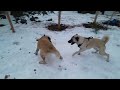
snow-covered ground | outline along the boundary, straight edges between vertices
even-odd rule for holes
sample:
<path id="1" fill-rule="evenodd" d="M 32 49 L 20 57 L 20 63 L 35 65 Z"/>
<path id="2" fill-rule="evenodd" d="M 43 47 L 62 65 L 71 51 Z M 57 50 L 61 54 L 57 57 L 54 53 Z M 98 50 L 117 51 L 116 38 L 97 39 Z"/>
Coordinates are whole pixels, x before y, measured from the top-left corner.
<path id="1" fill-rule="evenodd" d="M 0 79 L 4 79 L 5 75 L 10 75 L 10 78 L 23 79 L 120 79 L 120 28 L 113 26 L 109 27 L 112 28 L 106 31 L 104 31 L 100 30 L 98 34 L 96 34 L 92 32 L 94 30 L 81 27 L 77 27 L 69 29 L 64 30 L 66 31 L 59 32 L 53 31 L 49 31 L 46 27 L 45 29 L 45 24 L 49 23 L 49 22 L 45 20 L 52 18 L 53 19 L 52 23 L 57 23 L 57 13 L 54 14 L 51 14 L 43 16 L 39 16 L 39 19 L 43 21 L 43 22 L 39 23 L 41 22 L 33 23 L 35 22 L 30 22 L 29 21 L 27 25 L 18 24 L 14 24 L 15 29 L 16 33 L 12 33 L 10 30 L 10 27 L 7 21 L 8 20 L 1 20 L 0 23 L 5 24 L 7 25 L 3 27 L 0 27 Z M 79 35 L 87 37 L 92 36 L 97 38 L 101 38 L 105 35 L 109 35 L 110 36 L 110 40 L 106 45 L 106 52 L 110 54 L 110 62 L 106 62 L 104 57 L 100 56 L 99 54 L 95 54 L 91 53 L 93 49 L 88 50 L 84 52 L 80 55 L 76 55 L 72 58 L 72 54 L 79 49 L 76 45 L 69 45 L 68 40 L 75 34 L 79 34 Z M 62 61 L 56 58 L 55 55 L 49 56 L 48 57 L 45 65 L 41 64 L 39 64 L 39 61 L 41 61 L 41 57 L 38 55 L 37 57 L 34 53 L 36 49 L 36 38 L 40 38 L 43 34 L 49 35 L 51 38 L 54 45 L 60 52 L 63 57 Z M 62 24 L 67 24 L 74 25 L 81 24 L 87 22 L 93 21 L 95 15 L 91 14 L 78 14 L 77 12 L 69 11 L 65 11 L 63 12 L 62 13 L 62 21 L 61 19 Z M 98 20 L 99 21 L 109 20 L 103 15 L 99 15 Z"/>

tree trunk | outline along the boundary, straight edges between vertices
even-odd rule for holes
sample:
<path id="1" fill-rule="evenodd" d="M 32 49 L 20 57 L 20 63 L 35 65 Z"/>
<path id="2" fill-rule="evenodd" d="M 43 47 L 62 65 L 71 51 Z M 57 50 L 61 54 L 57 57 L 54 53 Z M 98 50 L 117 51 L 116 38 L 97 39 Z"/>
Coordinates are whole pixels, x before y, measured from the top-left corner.
<path id="1" fill-rule="evenodd" d="M 62 29 L 61 28 L 60 26 L 61 16 L 61 11 L 59 11 L 58 14 L 58 30 Z"/>
<path id="2" fill-rule="evenodd" d="M 15 32 L 12 22 L 10 17 L 9 12 L 6 12 L 6 15 L 10 25 L 13 33 Z"/>
<path id="3" fill-rule="evenodd" d="M 96 13 L 95 18 L 93 22 L 93 26 L 95 29 L 95 30 L 96 35 L 98 31 L 97 24 L 96 23 L 99 12 L 100 11 L 96 11 Z"/>
<path id="4" fill-rule="evenodd" d="M 99 12 L 100 11 L 96 11 L 95 19 L 94 19 L 93 23 L 97 24 L 96 23 L 97 19 Z"/>
<path id="5" fill-rule="evenodd" d="M 108 26 L 108 25 L 115 13 L 115 12 L 114 10 L 110 18 L 110 19 L 107 24 L 107 28 Z"/>

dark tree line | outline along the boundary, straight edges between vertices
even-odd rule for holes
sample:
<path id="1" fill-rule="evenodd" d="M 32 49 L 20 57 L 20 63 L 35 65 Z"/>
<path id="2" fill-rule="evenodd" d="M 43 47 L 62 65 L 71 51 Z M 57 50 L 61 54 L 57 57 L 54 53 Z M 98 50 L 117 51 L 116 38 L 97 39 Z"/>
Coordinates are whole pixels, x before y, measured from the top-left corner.
<path id="1" fill-rule="evenodd" d="M 78 11 L 78 13 L 84 13 L 82 14 L 88 13 L 95 14 L 97 12 L 95 11 Z M 105 11 L 99 11 L 103 14 L 104 14 Z"/>

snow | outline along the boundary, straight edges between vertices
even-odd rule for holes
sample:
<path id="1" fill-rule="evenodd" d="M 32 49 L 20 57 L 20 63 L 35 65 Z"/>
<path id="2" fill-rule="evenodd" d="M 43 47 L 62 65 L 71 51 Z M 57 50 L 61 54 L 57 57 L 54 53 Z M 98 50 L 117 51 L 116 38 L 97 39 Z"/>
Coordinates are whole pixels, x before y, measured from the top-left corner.
<path id="1" fill-rule="evenodd" d="M 120 53 L 120 36 L 119 38 L 120 32 L 120 28 L 111 26 L 109 30 L 105 31 L 100 30 L 98 34 L 92 33 L 93 29 L 88 29 L 81 26 L 82 27 L 77 27 L 69 29 L 67 29 L 64 31 L 59 32 L 55 31 L 49 31 L 46 27 L 45 29 L 45 24 L 48 24 L 49 22 L 45 20 L 52 18 L 53 19 L 52 23 L 57 23 L 57 12 L 54 13 L 56 14 L 51 14 L 43 16 L 39 16 L 39 19 L 43 21 L 43 22 L 38 23 L 30 22 L 29 21 L 27 25 L 18 24 L 14 24 L 15 29 L 16 33 L 12 33 L 10 30 L 10 27 L 7 21 L 8 20 L 1 20 L 0 24 L 1 23 L 7 25 L 3 27 L 0 27 L 0 79 L 4 79 L 5 75 L 10 75 L 10 79 L 16 78 L 17 79 L 119 79 L 120 77 L 120 59 L 119 61 L 120 56 L 119 51 Z M 92 49 L 85 51 L 79 55 L 75 55 L 73 58 L 72 55 L 73 53 L 79 50 L 79 49 L 76 44 L 71 46 L 68 42 L 68 41 L 74 34 L 78 34 L 82 36 L 87 37 L 92 36 L 97 38 L 101 38 L 105 35 L 109 35 L 110 36 L 110 40 L 106 45 L 106 52 L 110 54 L 110 62 L 106 62 L 104 57 L 100 56 L 101 55 L 97 54 L 90 53 L 94 50 Z M 55 55 L 48 56 L 46 60 L 47 64 L 38 64 L 40 63 L 38 62 L 42 60 L 40 56 L 36 56 L 34 53 L 36 49 L 36 38 L 40 38 L 43 34 L 49 35 L 51 38 L 54 45 L 60 52 L 63 57 L 62 61 L 58 59 Z M 95 15 L 93 14 L 79 14 L 74 11 L 66 11 L 62 12 L 62 18 L 61 23 L 64 24 L 74 25 L 81 24 L 87 22 L 93 21 L 93 19 Z M 107 20 L 106 16 L 102 15 L 99 15 L 98 20 L 98 21 Z"/>

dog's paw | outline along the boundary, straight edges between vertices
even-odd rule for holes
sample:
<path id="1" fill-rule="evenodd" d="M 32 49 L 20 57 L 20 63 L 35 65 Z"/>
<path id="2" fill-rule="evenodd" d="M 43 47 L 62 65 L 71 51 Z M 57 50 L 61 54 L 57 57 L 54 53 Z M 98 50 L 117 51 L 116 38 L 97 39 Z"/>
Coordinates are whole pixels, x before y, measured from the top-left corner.
<path id="1" fill-rule="evenodd" d="M 37 55 L 39 54 L 35 52 L 34 54 Z"/>
<path id="2" fill-rule="evenodd" d="M 64 57 L 60 56 L 60 59 L 63 60 L 63 58 Z"/>
<path id="3" fill-rule="evenodd" d="M 108 62 L 109 62 L 109 59 L 105 60 Z"/>
<path id="4" fill-rule="evenodd" d="M 80 53 L 77 54 L 80 55 Z"/>
<path id="5" fill-rule="evenodd" d="M 73 57 L 75 54 L 72 54 Z"/>
<path id="6" fill-rule="evenodd" d="M 44 61 L 40 61 L 39 64 L 48 64 Z"/>
<path id="7" fill-rule="evenodd" d="M 94 54 L 98 53 L 96 51 L 92 51 L 93 55 Z"/>

